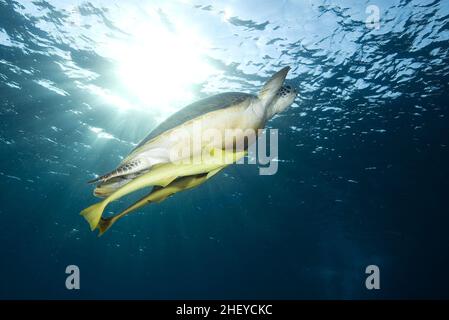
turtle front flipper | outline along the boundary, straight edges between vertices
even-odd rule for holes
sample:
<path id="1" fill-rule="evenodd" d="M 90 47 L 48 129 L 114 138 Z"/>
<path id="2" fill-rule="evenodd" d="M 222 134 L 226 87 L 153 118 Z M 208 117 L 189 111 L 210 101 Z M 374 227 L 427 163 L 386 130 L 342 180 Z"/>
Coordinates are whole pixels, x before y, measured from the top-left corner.
<path id="1" fill-rule="evenodd" d="M 265 107 L 271 104 L 271 103 L 282 86 L 290 69 L 291 68 L 287 66 L 282 69 L 273 75 L 264 85 L 258 95 L 258 97 Z"/>

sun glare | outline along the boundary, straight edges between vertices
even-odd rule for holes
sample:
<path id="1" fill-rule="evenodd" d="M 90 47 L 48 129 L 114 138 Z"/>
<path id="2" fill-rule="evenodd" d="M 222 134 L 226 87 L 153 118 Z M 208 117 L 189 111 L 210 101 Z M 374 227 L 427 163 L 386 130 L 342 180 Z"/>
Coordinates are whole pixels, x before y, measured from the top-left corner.
<path id="1" fill-rule="evenodd" d="M 141 25 L 128 42 L 115 43 L 111 49 L 113 57 L 117 64 L 117 76 L 127 91 L 139 100 L 142 108 L 152 112 L 157 117 L 164 118 L 193 100 L 193 85 L 206 81 L 208 77 L 214 73 L 214 69 L 205 61 L 204 56 L 207 49 L 207 45 L 204 40 L 194 33 L 184 28 L 169 31 L 164 25 L 156 25 L 148 23 Z"/>

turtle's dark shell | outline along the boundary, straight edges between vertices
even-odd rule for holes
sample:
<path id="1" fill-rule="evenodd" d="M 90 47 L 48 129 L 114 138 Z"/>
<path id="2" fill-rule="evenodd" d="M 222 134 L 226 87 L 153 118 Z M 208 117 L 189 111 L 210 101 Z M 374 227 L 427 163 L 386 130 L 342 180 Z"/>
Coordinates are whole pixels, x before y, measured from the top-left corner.
<path id="1" fill-rule="evenodd" d="M 166 131 L 181 125 L 185 122 L 210 112 L 217 110 L 224 109 L 237 104 L 251 97 L 256 97 L 250 94 L 238 92 L 229 92 L 225 93 L 214 95 L 191 104 L 187 106 L 175 113 L 150 132 L 148 136 L 143 139 L 134 149 L 135 150 L 154 138 Z"/>

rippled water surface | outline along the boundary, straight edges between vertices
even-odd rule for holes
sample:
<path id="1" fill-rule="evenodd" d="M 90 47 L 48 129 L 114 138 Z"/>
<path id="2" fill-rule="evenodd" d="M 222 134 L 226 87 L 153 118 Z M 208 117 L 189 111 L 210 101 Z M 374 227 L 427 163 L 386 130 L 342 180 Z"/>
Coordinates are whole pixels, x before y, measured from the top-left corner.
<path id="1" fill-rule="evenodd" d="M 447 206 L 448 192 L 448 163 L 449 3 L 445 1 L 159 1 L 18 1 L 0 0 L 0 256 L 0 298 L 410 298 L 449 297 L 447 271 L 449 246 Z M 256 166 L 232 166 L 203 186 L 143 209 L 118 223 L 103 238 L 96 238 L 78 212 L 95 201 L 86 181 L 113 168 L 157 124 L 187 104 L 212 94 L 229 91 L 256 92 L 272 73 L 289 64 L 292 69 L 286 81 L 297 88 L 300 95 L 292 107 L 269 122 L 267 127 L 279 129 L 279 172 L 273 176 L 260 176 Z M 81 267 L 81 291 L 65 290 L 65 267 L 71 263 Z M 365 287 L 365 266 L 377 264 L 381 272 L 381 290 L 368 291 Z M 377 7 L 380 21 L 371 17 Z"/>

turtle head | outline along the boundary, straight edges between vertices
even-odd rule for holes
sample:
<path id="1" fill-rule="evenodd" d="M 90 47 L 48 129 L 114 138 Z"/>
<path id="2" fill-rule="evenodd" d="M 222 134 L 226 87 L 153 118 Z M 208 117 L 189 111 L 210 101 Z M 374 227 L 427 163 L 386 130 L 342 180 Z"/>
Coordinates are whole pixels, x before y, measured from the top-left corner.
<path id="1" fill-rule="evenodd" d="M 288 85 L 285 85 L 280 88 L 276 94 L 276 95 L 272 102 L 267 111 L 267 115 L 269 119 L 270 118 L 276 114 L 277 114 L 283 111 L 293 103 L 298 93 L 297 92 L 294 88 Z"/>

